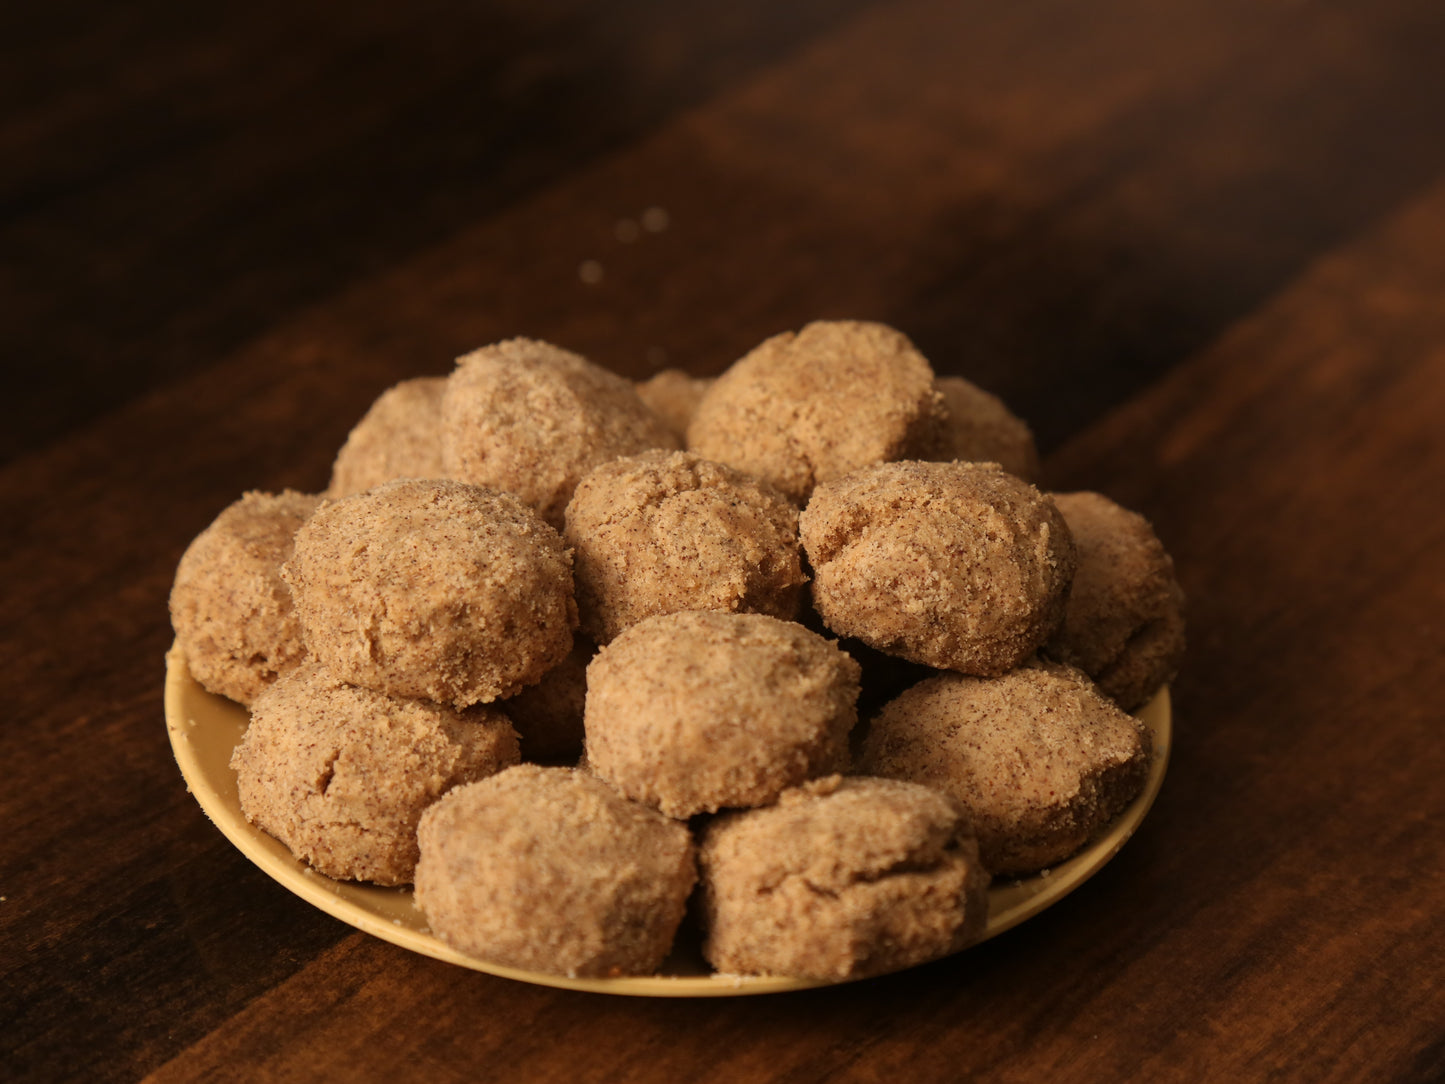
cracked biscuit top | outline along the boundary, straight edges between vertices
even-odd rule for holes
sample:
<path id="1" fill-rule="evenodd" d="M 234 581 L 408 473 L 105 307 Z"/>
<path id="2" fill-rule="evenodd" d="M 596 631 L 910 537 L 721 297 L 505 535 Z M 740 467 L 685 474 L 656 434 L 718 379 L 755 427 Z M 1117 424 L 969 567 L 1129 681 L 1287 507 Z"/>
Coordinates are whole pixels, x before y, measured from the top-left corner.
<path id="1" fill-rule="evenodd" d="M 283 842 L 296 855 L 327 876 L 393 885 L 410 882 L 418 855 L 416 829 L 423 810 L 453 786 L 480 779 L 518 762 L 518 739 L 504 713 L 488 706 L 459 711 L 429 701 L 391 697 L 342 683 L 317 663 L 308 663 L 284 676 L 255 700 L 249 727 L 232 755 L 231 768 L 236 771 L 241 807 L 247 818 Z"/>
<path id="2" fill-rule="evenodd" d="M 700 850 L 704 889 L 705 955 L 720 972 L 777 974 L 835 981 L 905 968 L 952 952 L 977 939 L 986 925 L 988 875 L 979 861 L 977 846 L 959 807 L 945 795 L 920 785 L 885 779 L 831 776 L 785 792 L 774 806 L 722 815 L 708 825 Z"/>

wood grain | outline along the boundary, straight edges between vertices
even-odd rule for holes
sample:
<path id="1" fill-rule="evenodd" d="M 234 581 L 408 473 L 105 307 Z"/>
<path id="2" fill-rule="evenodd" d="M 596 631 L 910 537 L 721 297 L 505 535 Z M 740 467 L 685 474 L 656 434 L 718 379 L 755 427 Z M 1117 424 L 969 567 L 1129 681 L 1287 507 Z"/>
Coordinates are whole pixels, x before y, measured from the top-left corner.
<path id="1" fill-rule="evenodd" d="M 79 30 L 56 15 L 3 16 L 0 147 L 0 319 L 17 374 L 0 484 L 0 690 L 9 715 L 0 743 L 13 783 L 0 792 L 0 1053 L 11 1079 L 318 1079 L 745 1080 L 887 1079 L 1432 1080 L 1445 1075 L 1441 742 L 1445 365 L 1445 164 L 1442 14 L 1423 2 L 976 5 L 912 0 L 888 4 L 807 4 L 779 23 L 757 5 L 692 17 L 633 2 L 605 20 L 582 5 L 401 8 L 141 9 L 136 22 L 99 12 Z M 1152 517 L 1190 594 L 1191 654 L 1177 687 L 1176 759 L 1155 813 L 1112 866 L 1064 904 L 993 943 L 908 974 L 807 994 L 726 1002 L 638 1002 L 544 990 L 447 967 L 351 932 L 265 881 L 200 815 L 169 758 L 159 709 L 169 583 L 184 544 L 245 488 L 319 488 L 345 432 L 381 388 L 507 334 L 542 335 L 637 377 L 665 363 L 713 373 L 767 334 L 828 314 L 884 318 L 913 335 L 942 371 L 963 371 L 1005 395 L 1040 431 L 1052 486 L 1099 488 Z M 665 207 L 669 228 L 621 241 L 617 222 Z"/>

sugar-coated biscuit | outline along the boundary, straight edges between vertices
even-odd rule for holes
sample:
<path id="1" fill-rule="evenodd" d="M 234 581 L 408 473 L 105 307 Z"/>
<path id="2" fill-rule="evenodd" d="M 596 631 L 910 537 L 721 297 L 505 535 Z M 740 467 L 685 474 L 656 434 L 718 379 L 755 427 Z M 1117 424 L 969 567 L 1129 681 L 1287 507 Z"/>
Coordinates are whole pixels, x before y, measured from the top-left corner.
<path id="1" fill-rule="evenodd" d="M 249 728 L 231 756 L 245 817 L 282 841 L 296 855 L 327 876 L 393 885 L 411 882 L 417 858 L 416 828 L 423 810 L 453 786 L 488 776 L 518 761 L 518 739 L 504 713 L 484 706 L 460 711 L 429 701 L 391 697 L 342 683 L 314 661 L 289 672 L 255 699 Z"/>
<path id="2" fill-rule="evenodd" d="M 645 404 L 667 424 L 681 442 L 685 440 L 686 432 L 699 403 L 716 380 L 711 377 L 695 377 L 678 369 L 664 369 L 649 379 L 635 383 L 636 392 Z"/>
<path id="3" fill-rule="evenodd" d="M 801 626 L 759 614 L 683 612 L 652 618 L 633 626 L 601 650 L 589 667 L 585 723 L 588 767 L 629 797 L 682 819 L 699 812 L 769 803 L 784 789 L 846 767 L 848 734 L 855 723 L 860 669 L 838 646 Z"/>
<path id="4" fill-rule="evenodd" d="M 934 458 L 941 446 L 945 409 L 929 363 L 903 334 L 883 324 L 858 321 L 819 321 L 766 340 L 722 374 L 700 402 L 687 432 L 688 450 L 767 480 L 801 506 L 816 486 L 867 465 L 908 458 Z"/>
<path id="5" fill-rule="evenodd" d="M 401 480 L 322 506 L 297 535 L 295 550 L 283 572 L 292 589 L 308 650 L 345 681 L 398 696 L 425 697 L 461 707 L 505 697 L 538 680 L 569 653 L 576 614 L 569 555 L 558 534 L 515 496 L 451 480 Z"/>
<path id="6" fill-rule="evenodd" d="M 209 691 L 248 705 L 273 680 L 305 659 L 306 651 L 291 595 L 280 570 L 291 555 L 295 533 L 318 505 L 321 498 L 288 490 L 276 495 L 250 491 L 223 511 L 190 545 L 180 561 L 169 599 L 172 623 L 192 676 Z"/>
<path id="7" fill-rule="evenodd" d="M 676 449 L 680 443 L 668 426 L 643 403 L 630 382 L 573 353 L 544 342 L 519 337 L 485 347 L 459 358 L 442 397 L 442 462 L 448 477 L 515 493 L 559 531 L 562 527 L 565 508 L 579 480 L 592 469 L 614 458 L 655 448 Z"/>
<path id="8" fill-rule="evenodd" d="M 939 459 L 998 463 L 1006 470 L 1028 481 L 1034 481 L 1039 475 L 1039 458 L 1032 432 L 1024 421 L 1009 410 L 1003 400 L 959 376 L 938 377 L 937 386 L 944 398 L 948 415 L 941 452 L 933 457 Z"/>
<path id="9" fill-rule="evenodd" d="M 1067 526 L 1052 502 L 1029 484 L 993 464 L 908 461 L 869 467 L 818 487 L 800 519 L 801 539 L 814 572 L 812 603 L 828 627 L 839 635 L 856 637 L 878 649 L 933 667 L 983 675 L 1003 673 L 1033 654 L 1061 623 L 1075 558 Z"/>
<path id="10" fill-rule="evenodd" d="M 707 824 L 699 854 L 703 883 L 704 954 L 717 970 L 730 973 L 771 974 L 837 981 L 898 970 L 949 954 L 978 939 L 986 925 L 989 876 L 981 864 L 971 829 L 953 800 L 928 787 L 887 779 L 831 776 L 785 792 L 774 806 L 724 814 Z"/>
<path id="11" fill-rule="evenodd" d="M 521 765 L 476 784 L 457 788 L 425 812 L 418 833 L 421 855 L 415 877 L 415 900 L 436 935 L 460 952 L 501 965 L 573 976 L 615 976 L 654 973 L 668 954 L 696 877 L 694 846 L 686 826 L 622 797 L 597 778 L 575 769 Z"/>
<path id="12" fill-rule="evenodd" d="M 579 484 L 566 511 L 565 541 L 572 547 L 581 627 L 599 643 L 606 643 L 628 627 L 648 617 L 683 610 L 765 613 L 788 620 L 797 615 L 804 581 L 797 538 L 797 508 L 770 485 L 690 453 L 657 451 L 618 459 L 592 470 Z"/>
<path id="13" fill-rule="evenodd" d="M 352 430 L 336 457 L 326 495 L 334 499 L 360 492 L 398 478 L 439 478 L 443 476 L 440 435 L 441 399 L 446 383 L 445 377 L 422 377 L 402 381 L 382 393 Z"/>
<path id="14" fill-rule="evenodd" d="M 858 767 L 864 773 L 908 780 L 946 791 L 962 805 L 977 834 L 982 862 L 995 874 L 1027 874 L 1067 859 L 1107 826 L 1141 790 L 1147 777 L 1152 747 L 1148 730 L 1102 695 L 1083 672 L 1055 663 L 1038 663 L 990 679 L 947 673 L 921 682 L 888 704 L 871 722 Z"/>
<path id="15" fill-rule="evenodd" d="M 1068 524 L 1076 545 L 1078 564 L 1061 627 L 1044 648 L 1047 654 L 1088 673 L 1105 693 L 1130 712 L 1142 705 L 1164 684 L 1174 678 L 1185 651 L 1184 594 L 1175 576 L 1173 562 L 1147 520 L 1098 493 L 1082 492 L 1051 495 Z"/>

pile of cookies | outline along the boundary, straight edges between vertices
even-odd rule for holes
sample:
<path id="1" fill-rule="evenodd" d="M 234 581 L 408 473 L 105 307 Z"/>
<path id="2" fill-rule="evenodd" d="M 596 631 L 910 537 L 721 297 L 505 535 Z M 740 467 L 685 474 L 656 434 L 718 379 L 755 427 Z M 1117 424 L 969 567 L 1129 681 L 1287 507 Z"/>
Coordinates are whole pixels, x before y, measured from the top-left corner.
<path id="1" fill-rule="evenodd" d="M 650 974 L 661 965 L 690 906 L 702 925 L 704 955 L 718 971 L 838 980 L 899 969 L 956 951 L 984 930 L 990 876 L 1027 874 L 1063 861 L 1103 830 L 1143 787 L 1151 757 L 1148 732 L 1130 714 L 1173 676 L 1183 652 L 1183 600 L 1170 559 L 1145 519 L 1094 493 L 1043 494 L 1032 483 L 1039 463 L 1029 430 L 996 398 L 958 377 L 940 377 L 903 334 L 877 323 L 826 320 L 767 340 L 713 381 L 670 371 L 635 385 L 555 345 L 517 338 L 463 356 L 450 377 L 409 380 L 382 394 L 340 449 L 326 495 L 246 493 L 186 550 L 171 595 L 172 622 L 192 675 L 209 690 L 249 706 L 252 720 L 233 756 L 244 814 L 324 875 L 391 885 L 410 883 L 434 933 L 460 951 L 497 964 L 572 975 Z"/>

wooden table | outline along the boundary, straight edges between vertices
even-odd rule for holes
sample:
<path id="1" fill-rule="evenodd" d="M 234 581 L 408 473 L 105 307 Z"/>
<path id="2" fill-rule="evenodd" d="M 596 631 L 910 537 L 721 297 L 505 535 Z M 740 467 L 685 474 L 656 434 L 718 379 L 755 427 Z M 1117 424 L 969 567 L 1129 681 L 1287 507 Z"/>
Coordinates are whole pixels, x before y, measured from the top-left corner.
<path id="1" fill-rule="evenodd" d="M 7 373 L 0 487 L 0 706 L 0 1067 L 6 1080 L 589 1080 L 1426 1081 L 1445 1077 L 1445 193 L 1445 7 L 1423 0 L 1264 3 L 739 1 L 728 5 L 501 3 L 185 5 L 158 0 L 0 16 L 0 314 Z M 840 315 L 884 319 L 909 333 L 936 365 L 995 389 L 1036 426 L 1051 488 L 1096 488 L 1147 514 L 1173 553 L 1190 599 L 1191 654 L 1175 687 L 1176 749 L 1161 800 L 1116 862 L 1054 909 L 978 949 L 901 975 L 808 993 L 717 1001 L 621 999 L 522 985 L 417 957 L 321 915 L 260 874 L 212 827 L 186 792 L 168 748 L 160 701 L 170 579 L 186 543 L 244 489 L 321 488 L 343 436 L 380 389 L 405 376 L 445 372 L 460 351 L 518 333 L 554 340 L 634 378 L 665 364 L 711 374 L 773 332 Z"/>

